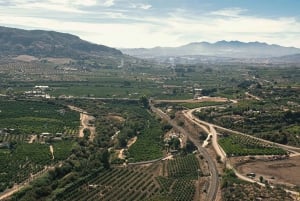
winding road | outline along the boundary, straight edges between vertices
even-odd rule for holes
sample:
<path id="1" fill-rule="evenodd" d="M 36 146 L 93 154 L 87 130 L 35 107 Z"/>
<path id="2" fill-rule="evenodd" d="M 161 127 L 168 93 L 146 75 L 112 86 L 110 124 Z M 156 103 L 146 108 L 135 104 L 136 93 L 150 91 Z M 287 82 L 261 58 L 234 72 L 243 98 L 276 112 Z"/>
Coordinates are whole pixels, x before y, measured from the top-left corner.
<path id="1" fill-rule="evenodd" d="M 299 154 L 300 148 L 295 147 L 276 143 L 258 138 L 255 137 L 244 133 L 239 132 L 229 129 L 213 124 L 203 121 L 197 118 L 192 113 L 196 110 L 203 109 L 201 108 L 196 108 L 189 110 L 183 111 L 184 116 L 194 123 L 202 127 L 200 128 L 205 128 L 204 131 L 208 131 L 207 127 L 209 127 L 210 132 L 208 132 L 212 137 L 212 144 L 216 153 L 221 157 L 221 161 L 225 163 L 227 168 L 233 170 L 238 178 L 245 181 L 252 183 L 256 183 L 261 186 L 265 186 L 265 184 L 254 180 L 243 175 L 238 172 L 230 163 L 227 159 L 227 156 L 223 149 L 222 149 L 218 143 L 217 138 L 217 133 L 215 129 L 216 128 L 233 133 L 239 134 L 242 135 L 256 139 L 269 144 L 275 145 L 291 152 L 293 152 L 293 155 L 298 156 Z M 285 191 L 291 193 L 298 196 L 298 192 L 292 191 L 285 189 Z"/>
<path id="2" fill-rule="evenodd" d="M 300 150 L 300 148 L 281 144 L 266 140 L 259 138 L 240 132 L 229 129 L 213 124 L 203 121 L 194 116 L 193 113 L 194 111 L 203 109 L 204 107 L 200 108 L 197 108 L 189 110 L 184 111 L 185 116 L 191 120 L 203 126 L 203 125 L 210 128 L 210 131 L 214 130 L 216 128 L 220 130 L 221 130 L 237 134 L 249 137 L 250 138 L 255 139 L 268 144 L 275 145 L 283 149 L 287 150 L 296 154 L 298 154 Z M 216 136 L 214 139 L 213 137 L 213 141 L 215 144 L 219 144 L 217 142 L 217 133 L 215 132 L 211 132 Z M 222 157 L 220 153 L 219 155 Z"/>

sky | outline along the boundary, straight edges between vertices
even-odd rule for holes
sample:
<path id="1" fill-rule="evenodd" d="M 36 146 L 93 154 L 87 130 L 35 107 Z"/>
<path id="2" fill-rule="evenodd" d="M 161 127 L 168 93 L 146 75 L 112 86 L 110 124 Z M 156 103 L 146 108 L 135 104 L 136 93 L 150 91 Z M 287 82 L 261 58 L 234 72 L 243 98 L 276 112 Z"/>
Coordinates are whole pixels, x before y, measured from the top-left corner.
<path id="1" fill-rule="evenodd" d="M 34 29 L 51 30 L 74 34 L 85 40 L 95 43 L 118 48 L 131 48 L 165 46 L 171 47 L 183 45 L 193 42 L 216 42 L 222 40 L 232 41 L 237 40 L 244 42 L 252 42 L 256 41 L 300 48 L 300 0 L 38 0 L 0 0 L 0 26 L 15 27 L 29 30 Z"/>

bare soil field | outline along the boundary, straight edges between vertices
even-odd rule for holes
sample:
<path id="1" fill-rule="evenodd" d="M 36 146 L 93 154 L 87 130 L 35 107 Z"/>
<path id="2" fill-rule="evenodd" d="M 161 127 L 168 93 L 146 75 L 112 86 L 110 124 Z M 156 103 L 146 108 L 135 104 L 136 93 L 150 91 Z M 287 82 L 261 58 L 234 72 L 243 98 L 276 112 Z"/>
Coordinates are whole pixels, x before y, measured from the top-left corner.
<path id="1" fill-rule="evenodd" d="M 22 61 L 27 62 L 36 61 L 39 59 L 33 56 L 27 55 L 20 55 L 14 58 L 14 59 L 18 61 Z"/>
<path id="2" fill-rule="evenodd" d="M 300 185 L 300 158 L 298 155 L 297 157 L 293 157 L 285 160 L 267 161 L 260 160 L 244 163 L 246 164 L 237 165 L 237 169 L 241 174 L 245 175 L 252 172 L 256 174 L 255 180 L 259 180 L 259 177 L 262 176 L 271 183 L 275 184 L 298 185 Z"/>
<path id="3" fill-rule="evenodd" d="M 55 64 L 67 64 L 71 62 L 72 61 L 73 61 L 72 59 L 68 58 L 56 58 L 49 57 L 45 58 L 42 58 L 48 61 L 49 62 L 51 62 Z"/>

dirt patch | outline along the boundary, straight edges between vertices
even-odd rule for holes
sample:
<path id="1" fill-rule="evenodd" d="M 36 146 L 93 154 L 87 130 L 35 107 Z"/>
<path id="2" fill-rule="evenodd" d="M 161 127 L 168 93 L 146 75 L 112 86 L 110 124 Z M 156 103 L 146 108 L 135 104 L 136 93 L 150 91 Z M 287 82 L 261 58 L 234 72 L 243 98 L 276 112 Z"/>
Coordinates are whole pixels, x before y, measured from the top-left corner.
<path id="1" fill-rule="evenodd" d="M 260 101 L 262 99 L 254 95 L 249 93 L 250 92 L 245 92 L 245 95 L 253 99 Z"/>
<path id="2" fill-rule="evenodd" d="M 108 118 L 114 121 L 124 122 L 126 120 L 122 117 L 117 115 L 108 115 Z"/>
<path id="3" fill-rule="evenodd" d="M 123 159 L 125 159 L 124 149 L 122 149 L 119 151 L 118 158 Z"/>
<path id="4" fill-rule="evenodd" d="M 129 148 L 136 142 L 137 138 L 137 136 L 136 136 L 132 138 L 128 141 L 127 146 Z"/>
<path id="5" fill-rule="evenodd" d="M 87 112 L 82 109 L 71 105 L 68 105 L 68 107 L 72 110 L 82 113 L 86 113 Z"/>
<path id="6" fill-rule="evenodd" d="M 90 122 L 94 121 L 96 119 L 92 116 L 88 115 L 84 113 L 81 113 L 80 116 L 81 122 L 81 126 L 79 134 L 79 137 L 84 137 L 84 131 L 85 129 L 89 129 L 90 133 L 90 140 L 93 140 L 95 136 L 95 132 L 96 130 L 95 128 Z"/>
<path id="7" fill-rule="evenodd" d="M 245 175 L 248 173 L 252 172 L 256 174 L 256 178 L 254 179 L 258 180 L 260 176 L 262 176 L 267 180 L 272 183 L 277 184 L 296 185 L 300 185 L 300 157 L 295 157 L 288 159 L 284 160 L 272 161 L 264 161 L 262 160 L 246 162 L 241 164 L 237 166 L 237 170 L 242 174 Z"/>
<path id="8" fill-rule="evenodd" d="M 72 61 L 73 61 L 72 59 L 68 58 L 56 58 L 46 57 L 48 58 L 44 58 L 42 59 L 49 61 L 47 62 L 51 62 L 55 64 L 68 64 Z"/>
<path id="9" fill-rule="evenodd" d="M 31 134 L 30 139 L 28 143 L 30 144 L 36 141 L 37 139 L 37 135 L 32 135 Z"/>
<path id="10" fill-rule="evenodd" d="M 52 145 L 49 146 L 49 147 L 51 155 L 52 155 L 52 160 L 54 160 L 54 150 Z"/>
<path id="11" fill-rule="evenodd" d="M 39 59 L 33 56 L 27 55 L 20 55 L 14 58 L 15 60 L 27 62 L 36 61 Z"/>
<path id="12" fill-rule="evenodd" d="M 273 164 L 268 166 L 268 168 L 274 169 L 283 168 L 295 167 L 296 165 L 292 163 L 281 163 L 279 164 Z"/>

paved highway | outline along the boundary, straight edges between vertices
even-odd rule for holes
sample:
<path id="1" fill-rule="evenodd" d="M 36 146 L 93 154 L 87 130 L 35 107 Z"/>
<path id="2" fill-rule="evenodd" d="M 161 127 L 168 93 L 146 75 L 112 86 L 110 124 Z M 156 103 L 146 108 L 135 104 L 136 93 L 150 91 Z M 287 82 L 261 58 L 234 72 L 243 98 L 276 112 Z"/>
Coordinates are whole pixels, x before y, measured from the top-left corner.
<path id="1" fill-rule="evenodd" d="M 218 191 L 219 182 L 219 178 L 218 171 L 216 165 L 211 157 L 208 153 L 205 148 L 203 148 L 199 141 L 199 139 L 195 138 L 192 136 L 181 127 L 177 125 L 177 123 L 171 120 L 170 117 L 159 109 L 154 107 L 153 105 L 150 105 L 152 111 L 158 115 L 163 119 L 167 120 L 169 124 L 173 126 L 173 128 L 177 130 L 181 133 L 186 136 L 193 142 L 195 146 L 197 146 L 199 153 L 201 153 L 207 162 L 210 172 L 210 183 L 209 188 L 207 192 L 207 196 L 206 200 L 209 201 L 213 201 L 216 199 L 216 195 Z"/>

